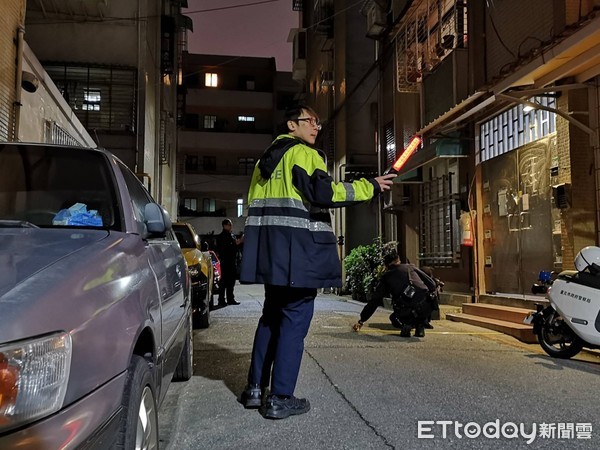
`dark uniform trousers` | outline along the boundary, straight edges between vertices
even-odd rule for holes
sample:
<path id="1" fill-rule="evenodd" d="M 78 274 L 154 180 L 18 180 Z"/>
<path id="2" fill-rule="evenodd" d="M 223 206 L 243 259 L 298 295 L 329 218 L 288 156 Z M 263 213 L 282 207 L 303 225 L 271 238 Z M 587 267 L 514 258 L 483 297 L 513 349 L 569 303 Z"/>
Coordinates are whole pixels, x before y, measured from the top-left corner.
<path id="1" fill-rule="evenodd" d="M 304 349 L 304 340 L 308 332 L 314 311 L 314 301 L 318 291 L 314 288 L 299 288 L 284 286 L 265 285 L 265 299 L 262 316 L 259 321 L 255 336 L 248 380 L 249 384 L 259 384 L 264 387 L 268 386 L 271 377 L 271 393 L 277 395 L 293 395 L 298 376 Z"/>

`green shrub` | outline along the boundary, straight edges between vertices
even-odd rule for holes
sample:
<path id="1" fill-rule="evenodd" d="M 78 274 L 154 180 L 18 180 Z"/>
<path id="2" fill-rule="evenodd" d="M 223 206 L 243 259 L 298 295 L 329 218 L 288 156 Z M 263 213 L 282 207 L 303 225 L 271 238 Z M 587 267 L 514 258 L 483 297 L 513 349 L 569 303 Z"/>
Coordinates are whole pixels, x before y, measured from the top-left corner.
<path id="1" fill-rule="evenodd" d="M 359 246 L 351 250 L 344 260 L 344 264 L 346 276 L 346 282 L 345 289 L 351 292 L 353 298 L 362 301 L 366 301 L 372 293 L 379 279 L 384 272 L 383 261 L 383 256 L 390 248 L 396 248 L 396 242 L 394 241 L 384 244 L 380 238 L 376 238 L 373 244 L 367 245 Z"/>

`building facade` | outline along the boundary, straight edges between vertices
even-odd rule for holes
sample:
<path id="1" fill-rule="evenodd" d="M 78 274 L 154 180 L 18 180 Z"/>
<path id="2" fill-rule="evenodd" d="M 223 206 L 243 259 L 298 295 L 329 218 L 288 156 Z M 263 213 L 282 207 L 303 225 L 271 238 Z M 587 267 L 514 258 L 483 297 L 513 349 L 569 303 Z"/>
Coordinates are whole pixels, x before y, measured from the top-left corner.
<path id="1" fill-rule="evenodd" d="M 330 175 L 337 181 L 350 181 L 355 178 L 376 176 L 379 170 L 377 144 L 378 109 L 377 94 L 378 75 L 376 57 L 376 41 L 365 38 L 367 31 L 365 20 L 358 3 L 349 9 L 347 2 L 339 0 L 307 0 L 292 2 L 292 7 L 299 12 L 299 27 L 291 31 L 289 40 L 293 43 L 293 77 L 301 86 L 301 97 L 305 103 L 313 106 L 320 116 L 323 126 L 315 145 L 325 152 Z M 382 220 L 380 198 L 371 202 L 350 208 L 332 210 L 335 233 L 339 236 L 341 258 L 358 245 L 371 244 L 378 235 Z"/>
<path id="2" fill-rule="evenodd" d="M 384 64 L 383 107 L 380 153 L 389 162 L 402 153 L 402 145 L 392 146 L 390 141 L 407 145 L 411 136 L 418 135 L 424 142 L 401 169 L 390 203 L 406 259 L 435 267 L 437 275 L 446 281 L 446 287 L 480 299 L 486 296 L 526 296 L 539 271 L 572 269 L 575 255 L 583 246 L 598 244 L 598 75 L 600 71 L 599 2 L 565 0 L 520 2 L 516 0 L 489 2 L 397 0 L 390 2 L 371 1 L 366 3 L 380 12 L 366 19 L 381 18 L 379 59 L 392 53 L 393 64 Z"/>
<path id="3" fill-rule="evenodd" d="M 176 167 L 176 146 L 177 86 L 180 64 L 180 55 L 185 43 L 185 32 L 192 22 L 180 14 L 181 8 L 188 2 L 177 0 L 138 0 L 130 2 L 71 2 L 66 0 L 27 2 L 26 41 L 70 109 L 70 114 L 82 124 L 98 146 L 108 149 L 138 174 L 153 195 L 172 215 L 176 215 L 175 177 Z"/>
<path id="4" fill-rule="evenodd" d="M 277 72 L 274 58 L 242 57 L 183 53 L 183 88 L 181 92 L 182 113 L 179 118 L 178 140 L 179 144 L 179 173 L 178 177 L 179 215 L 187 220 L 191 217 L 227 217 L 234 219 L 245 215 L 247 208 L 247 193 L 252 172 L 257 161 L 277 134 L 277 126 L 282 122 L 284 107 L 293 100 L 298 87 L 288 72 Z M 220 232 L 220 220 L 218 229 L 214 229 L 215 221 L 194 219 L 195 226 L 200 233 Z"/>

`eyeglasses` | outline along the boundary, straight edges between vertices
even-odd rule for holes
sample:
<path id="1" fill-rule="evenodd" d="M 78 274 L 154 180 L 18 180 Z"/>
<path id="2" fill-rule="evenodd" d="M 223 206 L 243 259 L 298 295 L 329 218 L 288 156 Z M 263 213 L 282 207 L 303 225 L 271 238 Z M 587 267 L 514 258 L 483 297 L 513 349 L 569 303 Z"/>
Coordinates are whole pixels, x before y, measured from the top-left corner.
<path id="1" fill-rule="evenodd" d="M 317 130 L 321 130 L 322 128 L 322 126 L 318 120 L 313 117 L 308 117 L 310 118 L 299 118 L 295 120 L 300 121 L 305 121 L 311 125 L 312 126 L 317 128 Z"/>

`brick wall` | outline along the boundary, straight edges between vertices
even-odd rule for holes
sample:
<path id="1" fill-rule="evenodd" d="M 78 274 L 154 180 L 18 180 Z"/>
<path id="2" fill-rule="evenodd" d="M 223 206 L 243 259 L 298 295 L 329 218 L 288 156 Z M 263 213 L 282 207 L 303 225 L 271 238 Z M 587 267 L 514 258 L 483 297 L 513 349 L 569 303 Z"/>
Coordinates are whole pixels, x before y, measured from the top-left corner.
<path id="1" fill-rule="evenodd" d="M 557 117 L 557 125 L 559 164 L 559 183 L 571 183 L 571 207 L 563 210 L 561 214 L 563 258 L 563 269 L 573 269 L 575 256 L 580 249 L 588 245 L 594 245 L 596 241 L 596 190 L 594 172 L 594 155 L 590 145 L 590 137 L 586 132 L 571 124 L 565 119 Z M 558 109 L 567 112 L 583 112 L 588 111 L 588 93 L 586 88 L 581 90 L 564 92 L 558 102 Z M 587 125 L 588 119 L 586 115 L 574 113 L 573 117 Z"/>
<path id="2" fill-rule="evenodd" d="M 490 81 L 497 77 L 504 75 L 510 70 L 510 66 L 526 55 L 533 49 L 540 47 L 543 42 L 549 42 L 552 37 L 560 33 L 564 27 L 564 0 L 504 0 L 502 1 L 487 2 L 485 27 L 487 62 L 487 80 Z"/>

